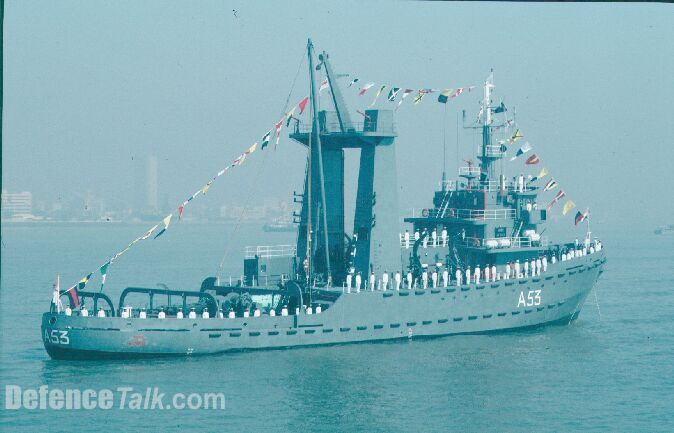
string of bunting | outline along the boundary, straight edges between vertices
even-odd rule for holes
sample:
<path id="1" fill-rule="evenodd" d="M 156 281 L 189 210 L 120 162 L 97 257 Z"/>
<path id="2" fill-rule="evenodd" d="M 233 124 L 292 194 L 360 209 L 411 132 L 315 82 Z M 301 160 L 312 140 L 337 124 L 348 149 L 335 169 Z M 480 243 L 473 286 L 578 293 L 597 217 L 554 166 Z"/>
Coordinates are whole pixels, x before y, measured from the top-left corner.
<path id="1" fill-rule="evenodd" d="M 513 161 L 533 150 L 529 142 L 525 142 L 516 152 L 514 156 L 509 159 Z M 566 192 L 560 189 L 548 204 L 546 208 L 548 212 L 560 201 L 566 197 Z M 584 212 L 578 211 L 574 217 L 574 224 L 577 225 L 587 219 L 590 212 L 588 207 Z M 543 192 L 551 191 L 558 187 L 558 183 L 554 178 L 550 177 L 542 188 Z M 572 209 L 576 208 L 576 204 L 572 200 L 567 198 L 562 209 L 562 215 L 566 216 Z M 538 164 L 541 162 L 539 157 L 536 153 L 532 153 L 523 163 L 528 166 Z M 542 167 L 537 175 L 530 178 L 528 183 L 532 183 L 544 178 L 549 174 L 546 168 Z M 518 128 L 508 140 L 508 144 L 513 144 L 525 136 L 523 135 Z"/>
<path id="2" fill-rule="evenodd" d="M 401 95 L 395 109 L 397 111 L 408 96 L 415 94 L 412 100 L 414 105 L 418 105 L 426 95 L 434 93 L 439 93 L 437 102 L 445 104 L 450 100 L 455 98 L 460 95 L 465 91 L 471 92 L 476 86 L 468 86 L 456 88 L 447 88 L 443 89 L 431 88 L 416 89 L 399 86 L 382 84 L 377 86 L 375 96 L 369 107 L 373 107 L 382 95 L 386 93 L 386 100 L 390 102 L 395 102 L 398 96 Z M 378 84 L 374 82 L 367 82 L 360 87 L 354 87 L 359 89 L 358 96 L 365 96 L 367 92 Z M 358 78 L 353 78 L 346 88 L 350 88 L 362 81 Z M 323 84 L 320 89 L 323 90 Z M 323 83 L 327 83 L 326 79 Z"/>
<path id="3" fill-rule="evenodd" d="M 305 96 L 290 110 L 274 125 L 274 129 L 270 129 L 262 138 L 260 142 L 256 142 L 239 155 L 230 163 L 222 169 L 201 188 L 180 204 L 177 208 L 178 220 L 181 220 L 185 207 L 193 200 L 200 195 L 206 195 L 213 183 L 230 169 L 243 164 L 247 157 L 255 152 L 260 144 L 260 150 L 266 149 L 271 141 L 273 133 L 275 136 L 275 145 L 279 144 L 281 131 L 284 125 L 288 126 L 296 110 L 299 110 L 300 115 L 304 112 L 309 100 L 309 96 Z M 95 273 L 99 272 L 101 275 L 101 292 L 105 284 L 109 266 L 113 264 L 124 254 L 139 242 L 151 238 L 156 239 L 164 234 L 169 228 L 175 214 L 171 213 L 162 219 L 162 221 L 153 226 L 143 234 L 132 241 L 122 250 L 115 254 L 102 265 L 95 270 L 89 273 L 75 284 L 66 290 L 62 291 L 59 295 L 68 294 L 74 302 L 74 305 L 78 305 L 77 291 L 84 289 L 86 285 Z M 320 91 L 324 90 L 329 87 L 327 85 L 327 79 L 321 84 Z"/>
<path id="4" fill-rule="evenodd" d="M 76 294 L 78 290 L 83 290 L 90 279 L 98 271 L 101 275 L 101 292 L 104 287 L 109 266 L 117 260 L 139 242 L 151 238 L 156 239 L 164 234 L 169 228 L 175 214 L 171 213 L 140 236 L 133 240 L 122 250 L 115 254 L 96 270 L 89 273 L 68 289 L 59 294 L 68 294 L 78 304 Z M 370 106 L 374 106 L 381 95 L 388 89 L 386 100 L 394 103 L 400 94 L 395 111 L 399 108 L 408 96 L 416 93 L 412 101 L 414 105 L 418 105 L 426 95 L 440 92 L 437 101 L 444 104 L 460 95 L 465 91 L 471 92 L 476 86 L 468 86 L 456 88 L 439 89 L 431 88 L 415 89 L 384 85 L 378 85 L 375 97 Z M 309 96 L 305 96 L 286 113 L 274 125 L 260 140 L 260 150 L 266 149 L 274 135 L 275 141 L 275 148 L 279 143 L 284 124 L 287 128 L 294 117 L 297 110 L 300 116 L 305 110 L 309 100 Z M 247 157 L 258 149 L 258 142 L 255 143 L 222 169 L 201 188 L 180 204 L 177 208 L 178 220 L 181 220 L 185 207 L 193 200 L 200 195 L 206 195 L 212 184 L 230 168 L 242 165 Z M 376 82 L 368 82 L 359 89 L 358 96 L 364 96 L 370 88 L 375 86 Z M 330 88 L 329 81 L 324 78 L 319 87 L 319 94 Z M 359 82 L 359 78 L 354 78 L 347 87 L 352 87 Z"/>

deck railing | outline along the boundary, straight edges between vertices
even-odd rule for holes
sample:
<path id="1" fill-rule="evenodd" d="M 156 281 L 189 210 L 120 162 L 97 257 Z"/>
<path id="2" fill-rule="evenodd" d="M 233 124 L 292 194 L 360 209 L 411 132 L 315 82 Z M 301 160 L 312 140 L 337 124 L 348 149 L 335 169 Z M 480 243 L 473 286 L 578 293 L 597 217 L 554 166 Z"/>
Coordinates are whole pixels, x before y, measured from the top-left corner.
<path id="1" fill-rule="evenodd" d="M 530 237 L 520 237 L 486 238 L 482 239 L 466 237 L 465 239 L 458 242 L 458 244 L 467 247 L 484 247 L 496 249 L 507 248 L 519 248 L 546 247 L 550 244 L 545 236 L 533 241 Z M 447 247 L 439 233 L 436 241 L 436 245 L 433 245 L 432 239 L 428 238 L 427 247 Z M 400 244 L 401 248 L 408 248 L 404 236 L 400 235 Z M 415 243 L 413 234 L 410 234 L 409 248 Z"/>
<path id="2" fill-rule="evenodd" d="M 321 125 L 321 134 L 341 134 L 370 132 L 373 133 L 396 133 L 395 125 L 385 125 L 383 124 L 379 125 L 374 121 L 370 122 L 366 121 L 364 122 L 352 122 L 348 124 L 345 124 L 345 131 L 342 132 L 340 124 L 337 122 L 326 123 Z M 312 130 L 311 122 L 300 122 L 295 125 L 293 129 L 293 133 L 310 133 Z"/>
<path id="3" fill-rule="evenodd" d="M 488 220 L 511 219 L 515 217 L 515 209 L 458 209 L 454 208 L 440 209 L 416 209 L 411 209 L 412 217 L 448 218 L 457 218 L 475 220 Z"/>
<path id="4" fill-rule="evenodd" d="M 549 244 L 547 237 L 541 237 L 535 240 L 529 237 L 516 237 L 512 238 L 508 237 L 498 238 L 485 238 L 481 239 L 477 238 L 470 238 L 468 237 L 462 241 L 462 244 L 467 247 L 483 247 L 496 249 L 505 248 L 520 248 L 543 247 L 547 247 Z"/>
<path id="5" fill-rule="evenodd" d="M 270 246 L 245 246 L 245 258 L 249 259 L 257 257 L 263 258 L 278 257 L 292 257 L 296 255 L 296 245 L 274 245 Z"/>

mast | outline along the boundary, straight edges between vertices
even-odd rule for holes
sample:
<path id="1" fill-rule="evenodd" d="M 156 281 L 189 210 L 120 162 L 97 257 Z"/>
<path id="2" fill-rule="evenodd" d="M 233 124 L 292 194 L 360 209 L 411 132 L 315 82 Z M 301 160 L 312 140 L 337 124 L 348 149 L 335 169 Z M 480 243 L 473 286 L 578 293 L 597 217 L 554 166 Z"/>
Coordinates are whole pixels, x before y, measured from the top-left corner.
<path id="1" fill-rule="evenodd" d="M 324 244 L 327 280 L 331 281 L 331 274 L 329 254 L 329 242 L 325 193 L 323 163 L 322 152 L 319 128 L 316 94 L 314 76 L 313 51 L 313 44 L 309 38 L 307 47 L 309 62 L 311 89 L 312 119 L 312 130 L 310 139 L 315 139 L 315 144 L 318 158 L 319 178 L 321 198 L 321 206 L 322 226 L 324 237 Z M 311 187 L 309 186 L 309 216 L 308 220 L 309 234 L 309 239 L 311 236 L 311 209 L 313 206 L 311 195 Z M 311 157 L 313 153 L 313 148 L 310 140 L 309 156 L 309 164 L 310 168 L 309 175 L 309 185 L 312 184 Z M 307 257 L 312 253 L 310 248 Z"/>
<path id="2" fill-rule="evenodd" d="M 495 161 L 501 157 L 499 152 L 495 152 L 491 147 L 492 110 L 491 103 L 491 92 L 494 87 L 493 80 L 493 68 L 489 76 L 486 80 L 484 86 L 484 98 L 482 103 L 483 117 L 482 134 L 483 138 L 482 142 L 480 159 L 481 173 L 481 181 L 488 181 L 495 176 L 493 165 Z"/>

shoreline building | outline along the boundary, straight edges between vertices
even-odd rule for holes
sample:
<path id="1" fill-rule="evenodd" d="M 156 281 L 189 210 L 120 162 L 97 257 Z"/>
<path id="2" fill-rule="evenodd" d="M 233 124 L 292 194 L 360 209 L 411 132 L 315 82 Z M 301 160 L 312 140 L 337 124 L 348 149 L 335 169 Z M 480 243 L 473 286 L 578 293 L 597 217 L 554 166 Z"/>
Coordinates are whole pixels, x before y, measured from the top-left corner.
<path id="1" fill-rule="evenodd" d="M 26 191 L 18 193 L 10 193 L 6 190 L 3 189 L 1 193 L 1 209 L 2 219 L 33 218 L 32 209 L 33 204 L 32 201 L 32 193 Z"/>

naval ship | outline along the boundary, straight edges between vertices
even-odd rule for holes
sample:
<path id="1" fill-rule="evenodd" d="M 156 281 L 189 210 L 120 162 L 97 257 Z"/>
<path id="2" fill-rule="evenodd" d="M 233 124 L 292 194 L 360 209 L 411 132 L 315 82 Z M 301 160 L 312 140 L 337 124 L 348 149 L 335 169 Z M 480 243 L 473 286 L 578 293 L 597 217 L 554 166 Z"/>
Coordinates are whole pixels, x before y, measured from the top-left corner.
<path id="1" fill-rule="evenodd" d="M 307 47 L 310 84 L 310 121 L 296 121 L 289 138 L 307 148 L 307 163 L 302 193 L 294 193 L 294 201 L 301 204 L 301 211 L 295 214 L 297 241 L 292 245 L 246 247 L 242 279 L 225 283 L 214 276 L 204 279 L 199 290 L 173 290 L 132 286 L 123 290 L 116 306 L 106 293 L 79 291 L 77 303 L 60 309 L 60 300 L 52 301 L 49 311 L 43 314 L 41 328 L 45 349 L 53 359 L 91 359 L 199 355 L 258 349 L 272 349 L 499 332 L 556 324 L 567 324 L 577 318 L 586 299 L 603 270 L 606 259 L 600 242 L 587 236 L 583 241 L 553 242 L 543 235 L 549 213 L 536 204 L 541 187 L 523 177 L 507 178 L 502 163 L 509 149 L 494 139 L 497 124 L 492 103 L 493 79 L 484 83 L 483 113 L 474 127 L 482 130 L 477 161 L 459 169 L 458 181 L 442 179 L 425 208 L 399 220 L 396 157 L 396 133 L 392 110 L 367 109 L 361 123 L 352 120 L 326 52 L 317 55 L 310 40 Z M 345 182 L 344 161 L 346 152 L 360 153 L 352 231 L 345 228 Z M 317 110 L 316 72 L 322 69 L 329 83 L 332 110 Z"/>

